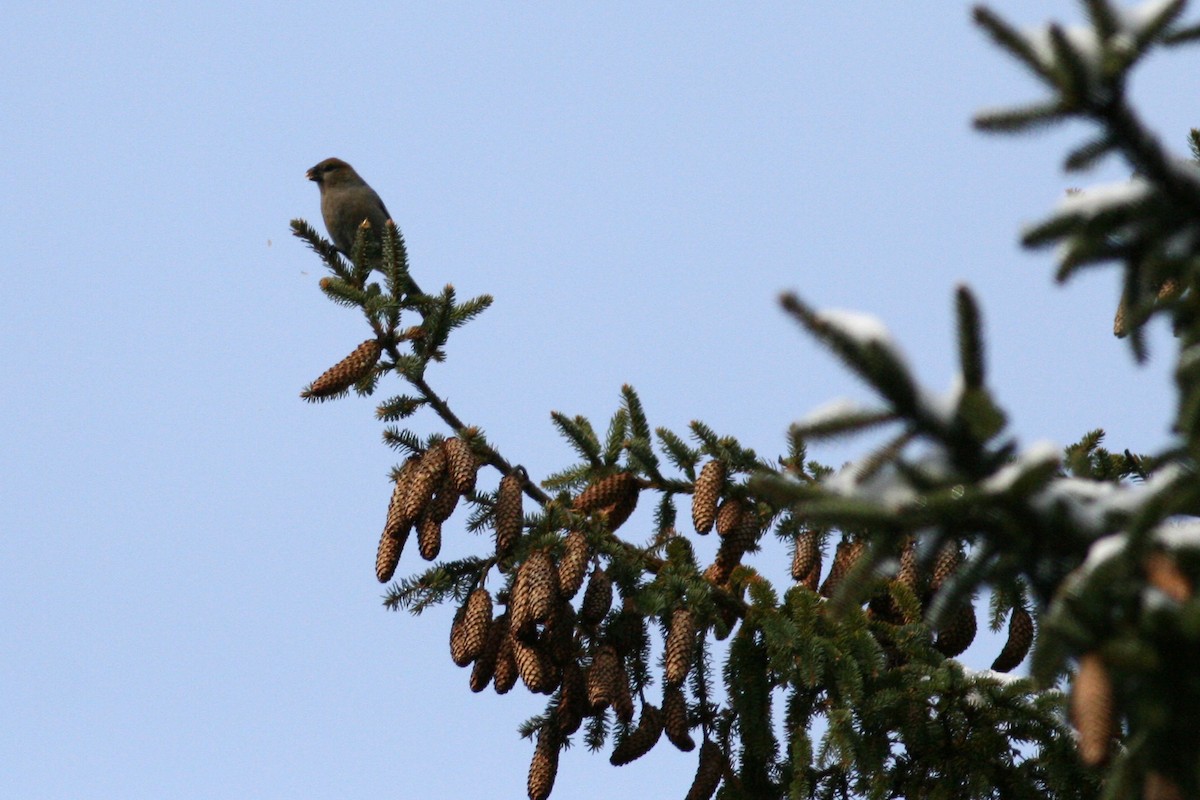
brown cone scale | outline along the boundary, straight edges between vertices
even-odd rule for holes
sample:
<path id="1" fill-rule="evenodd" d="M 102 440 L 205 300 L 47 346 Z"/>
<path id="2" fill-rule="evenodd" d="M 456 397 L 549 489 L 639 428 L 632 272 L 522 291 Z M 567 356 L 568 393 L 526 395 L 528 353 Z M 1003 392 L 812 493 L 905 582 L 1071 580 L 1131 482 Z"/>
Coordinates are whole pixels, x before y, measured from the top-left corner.
<path id="1" fill-rule="evenodd" d="M 562 597 L 568 600 L 574 597 L 580 589 L 586 576 L 589 556 L 589 549 L 586 537 L 581 531 L 570 531 L 564 539 L 563 546 L 563 555 L 558 564 L 558 574 L 559 590 Z"/>
<path id="2" fill-rule="evenodd" d="M 696 774 L 685 800 L 710 800 L 720 783 L 726 768 L 726 758 L 720 747 L 710 740 L 706 738 L 700 748 L 699 760 Z"/>

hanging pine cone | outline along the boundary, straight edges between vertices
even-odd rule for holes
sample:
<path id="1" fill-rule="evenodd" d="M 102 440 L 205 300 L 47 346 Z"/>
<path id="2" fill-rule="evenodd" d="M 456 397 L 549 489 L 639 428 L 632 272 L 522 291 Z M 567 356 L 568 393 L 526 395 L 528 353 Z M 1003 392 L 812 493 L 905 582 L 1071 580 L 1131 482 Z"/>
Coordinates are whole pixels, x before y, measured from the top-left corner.
<path id="1" fill-rule="evenodd" d="M 512 634 L 510 625 L 505 624 L 507 629 L 500 642 L 493 674 L 493 684 L 497 694 L 502 695 L 510 691 L 515 684 L 518 677 L 518 673 L 514 650 L 514 638 Z M 496 620 L 508 623 L 506 614 Z"/>
<path id="2" fill-rule="evenodd" d="M 522 494 L 522 480 L 515 470 L 502 478 L 499 485 L 495 507 L 496 555 L 499 560 L 507 558 L 521 533 L 523 525 Z"/>
<path id="3" fill-rule="evenodd" d="M 794 541 L 793 556 L 791 566 L 791 575 L 794 581 L 803 581 L 812 569 L 813 564 L 820 559 L 820 551 L 818 545 L 816 530 L 805 529 L 798 534 Z"/>
<path id="4" fill-rule="evenodd" d="M 695 629 L 690 611 L 681 607 L 673 612 L 668 633 L 666 638 L 664 655 L 666 685 L 677 686 L 683 682 L 690 668 L 695 635 Z"/>
<path id="5" fill-rule="evenodd" d="M 543 638 L 546 650 L 553 663 L 560 666 L 569 662 L 573 662 L 577 654 L 577 647 L 575 639 L 575 631 L 577 619 L 576 613 L 569 603 L 565 601 L 560 601 L 554 612 L 546 624 Z"/>
<path id="6" fill-rule="evenodd" d="M 475 660 L 470 679 L 470 691 L 477 693 L 483 691 L 493 679 L 502 642 L 509 636 L 509 622 L 507 613 L 493 619 L 488 628 L 487 635 L 483 649 Z"/>
<path id="7" fill-rule="evenodd" d="M 530 765 L 527 786 L 529 800 L 547 800 L 551 793 L 555 781 L 558 764 L 559 748 L 557 735 L 547 727 L 543 727 L 539 732 L 537 744 Z"/>
<path id="8" fill-rule="evenodd" d="M 636 483 L 634 476 L 627 472 L 621 472 L 601 479 L 589 485 L 575 499 L 573 505 L 574 509 L 584 514 L 592 512 L 613 504 L 626 494 Z"/>
<path id="9" fill-rule="evenodd" d="M 579 615 L 580 621 L 588 625 L 594 625 L 600 622 L 608 613 L 611 607 L 613 599 L 613 592 L 611 579 L 603 569 L 597 566 L 591 574 L 581 605 Z"/>
<path id="10" fill-rule="evenodd" d="M 820 588 L 820 594 L 824 597 L 828 598 L 832 597 L 843 578 L 850 572 L 865 549 L 865 544 L 860 541 L 844 540 L 837 545 L 833 563 L 829 574 Z"/>
<path id="11" fill-rule="evenodd" d="M 632 721 L 635 709 L 629 683 L 628 674 L 622 661 L 618 659 L 611 705 L 617 718 L 627 724 Z"/>
<path id="12" fill-rule="evenodd" d="M 720 747 L 710 740 L 706 738 L 701 746 L 697 771 L 693 782 L 684 800 L 710 800 L 720 783 L 726 768 L 726 758 Z"/>
<path id="13" fill-rule="evenodd" d="M 442 540 L 441 531 L 442 527 L 441 523 L 423 515 L 418 524 L 418 546 L 421 557 L 427 561 L 435 560 L 440 551 Z"/>
<path id="14" fill-rule="evenodd" d="M 559 725 L 559 731 L 564 736 L 573 734 L 578 730 L 588 709 L 587 688 L 583 670 L 576 661 L 572 660 L 563 665 L 561 679 L 561 692 L 555 714 Z"/>
<path id="15" fill-rule="evenodd" d="M 478 467 L 478 463 L 468 443 L 460 437 L 453 437 L 445 441 L 445 447 L 447 459 L 447 475 L 450 487 L 457 495 L 464 496 L 474 492 Z"/>
<path id="16" fill-rule="evenodd" d="M 398 562 L 409 533 L 409 529 L 402 529 L 397 536 L 391 535 L 386 527 L 380 539 L 377 551 L 376 574 L 378 581 L 384 584 L 392 578 L 398 565 Z"/>
<path id="17" fill-rule="evenodd" d="M 1032 618 L 1028 611 L 1022 606 L 1017 606 L 1012 609 L 1009 622 L 1007 640 L 1001 652 L 992 664 L 991 669 L 1000 672 L 1009 672 L 1020 664 L 1028 653 L 1034 638 L 1034 626 Z"/>
<path id="18" fill-rule="evenodd" d="M 325 372 L 300 394 L 305 400 L 320 400 L 340 394 L 365 377 L 372 370 L 382 354 L 382 348 L 378 340 L 373 339 L 362 342 L 352 353 Z"/>
<path id="19" fill-rule="evenodd" d="M 600 512 L 607 522 L 608 530 L 613 533 L 628 520 L 636 508 L 639 496 L 639 488 L 635 480 L 631 485 L 631 489 L 624 494 L 613 503 L 601 508 Z"/>
<path id="20" fill-rule="evenodd" d="M 726 468 L 723 462 L 714 459 L 704 465 L 693 486 L 692 517 L 695 529 L 700 534 L 707 534 L 712 530 L 717 514 L 717 504 L 725 483 L 726 475 Z"/>
<path id="21" fill-rule="evenodd" d="M 442 444 L 437 443 L 420 456 L 408 485 L 408 491 L 402 501 L 402 515 L 408 519 L 417 520 L 431 500 L 442 478 L 446 463 L 445 453 Z"/>
<path id="22" fill-rule="evenodd" d="M 570 531 L 564 539 L 564 553 L 558 565 L 558 574 L 559 590 L 562 597 L 568 600 L 574 597 L 581 587 L 587 572 L 589 549 L 586 537 L 581 531 Z"/>
<path id="23" fill-rule="evenodd" d="M 705 579 L 716 585 L 723 585 L 728 582 L 734 569 L 739 565 L 743 554 L 740 548 L 728 546 L 728 540 L 723 540 L 717 552 L 713 563 L 702 573 Z"/>
<path id="24" fill-rule="evenodd" d="M 809 572 L 805 575 L 801 581 L 801 585 L 813 592 L 817 592 L 823 565 L 823 560 L 821 551 L 818 548 L 815 559 Z"/>
<path id="25" fill-rule="evenodd" d="M 548 551 L 539 549 L 531 552 L 521 568 L 526 575 L 528 590 L 528 615 L 535 623 L 545 623 L 551 618 L 560 600 L 557 569 Z"/>
<path id="26" fill-rule="evenodd" d="M 599 712 L 611 705 L 619 691 L 618 685 L 621 680 L 621 665 L 615 649 L 609 645 L 603 645 L 596 652 L 586 674 L 586 685 L 588 705 L 592 712 Z"/>
<path id="27" fill-rule="evenodd" d="M 910 536 L 905 539 L 900 558 L 900 567 L 895 579 L 899 583 L 916 592 L 919 588 L 919 565 L 916 553 L 916 542 L 914 537 Z"/>
<path id="28" fill-rule="evenodd" d="M 680 750 L 684 752 L 690 752 L 696 746 L 689 733 L 688 711 L 685 698 L 681 686 L 665 686 L 663 693 L 663 716 L 664 730 L 669 740 Z"/>
<path id="29" fill-rule="evenodd" d="M 513 653 L 519 676 L 531 692 L 550 695 L 558 686 L 558 673 L 547 655 L 539 645 L 526 643 L 518 637 L 513 637 Z"/>
<path id="30" fill-rule="evenodd" d="M 406 516 L 406 502 L 410 489 L 412 480 L 419 466 L 420 459 L 417 455 L 407 459 L 395 474 L 393 491 L 389 504 L 385 530 L 393 533 L 405 527 L 411 526 L 417 519 L 416 515 Z"/>
<path id="31" fill-rule="evenodd" d="M 973 641 L 977 630 L 977 622 L 975 610 L 972 603 L 964 602 L 959 607 L 948 619 L 944 625 L 938 632 L 934 647 L 944 655 L 949 658 L 955 657 L 965 651 Z"/>
<path id="32" fill-rule="evenodd" d="M 1155 588 L 1176 602 L 1183 603 L 1191 598 L 1193 591 L 1192 583 L 1179 569 L 1174 559 L 1166 553 L 1160 551 L 1151 553 L 1146 559 L 1144 564 L 1147 581 Z"/>
<path id="33" fill-rule="evenodd" d="M 1097 652 L 1089 652 L 1080 657 L 1078 670 L 1072 686 L 1070 702 L 1072 721 L 1078 732 L 1078 745 L 1081 759 L 1087 766 L 1098 766 L 1107 761 L 1115 725 L 1112 683 L 1107 668 Z"/>
<path id="34" fill-rule="evenodd" d="M 931 593 L 936 593 L 957 569 L 961 562 L 961 554 L 957 542 L 952 541 L 946 543 L 939 552 L 935 561 L 930 586 Z"/>
<path id="35" fill-rule="evenodd" d="M 746 509 L 746 503 L 736 498 L 726 498 L 720 505 L 716 513 L 715 526 L 719 536 L 728 536 L 738 528 L 743 514 Z"/>
<path id="36" fill-rule="evenodd" d="M 663 729 L 663 722 L 661 713 L 652 705 L 647 703 L 643 705 L 641 717 L 637 728 L 615 747 L 610 757 L 610 763 L 615 766 L 622 766 L 638 759 L 650 751 L 662 735 Z"/>
<path id="37" fill-rule="evenodd" d="M 456 507 L 460 496 L 454 489 L 448 472 L 443 472 L 441 478 L 433 496 L 422 512 L 422 517 L 426 517 L 440 523 L 450 518 Z"/>

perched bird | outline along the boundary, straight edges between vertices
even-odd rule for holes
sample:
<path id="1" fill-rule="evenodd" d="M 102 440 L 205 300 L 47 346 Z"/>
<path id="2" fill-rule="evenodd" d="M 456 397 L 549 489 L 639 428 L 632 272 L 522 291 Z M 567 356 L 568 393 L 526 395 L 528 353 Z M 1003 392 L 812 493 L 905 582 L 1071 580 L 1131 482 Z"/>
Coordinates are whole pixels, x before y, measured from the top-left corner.
<path id="1" fill-rule="evenodd" d="M 370 224 L 372 236 L 378 241 L 390 216 L 380 197 L 357 173 L 349 164 L 337 158 L 328 158 L 307 171 L 306 177 L 318 184 L 321 197 L 321 210 L 327 231 L 334 245 L 344 254 L 350 255 L 358 229 L 366 219 Z"/>

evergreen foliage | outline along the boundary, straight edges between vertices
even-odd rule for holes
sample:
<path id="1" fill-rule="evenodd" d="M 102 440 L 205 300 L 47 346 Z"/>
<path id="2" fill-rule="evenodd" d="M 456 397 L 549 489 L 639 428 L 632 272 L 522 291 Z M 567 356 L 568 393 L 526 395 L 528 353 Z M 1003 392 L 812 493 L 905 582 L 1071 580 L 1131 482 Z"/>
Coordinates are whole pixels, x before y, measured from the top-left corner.
<path id="1" fill-rule="evenodd" d="M 689 797 L 752 798 L 1159 798 L 1200 796 L 1200 602 L 1193 589 L 1200 573 L 1200 483 L 1195 476 L 1200 440 L 1200 165 L 1171 155 L 1143 125 L 1125 95 L 1130 72 L 1148 53 L 1200 39 L 1200 25 L 1182 25 L 1183 0 L 1152 0 L 1131 8 L 1085 0 L 1086 24 L 1020 31 L 987 7 L 974 10 L 980 28 L 1044 85 L 1047 96 L 1030 104 L 984 112 L 974 122 L 984 132 L 1026 132 L 1071 119 L 1087 121 L 1095 132 L 1065 156 L 1066 169 L 1080 172 L 1114 155 L 1135 170 L 1127 182 L 1078 190 L 1021 236 L 1027 247 L 1056 246 L 1060 282 L 1091 266 L 1116 265 L 1125 290 L 1115 329 L 1145 358 L 1144 326 L 1154 317 L 1167 316 L 1178 337 L 1176 439 L 1160 453 L 1105 450 L 1103 430 L 1090 431 L 1064 450 L 1020 446 L 988 383 L 982 311 L 967 286 L 955 291 L 960 378 L 947 396 L 923 387 L 883 324 L 860 314 L 820 311 L 793 293 L 782 297 L 782 308 L 877 394 L 874 407 L 835 406 L 794 423 L 783 455 L 771 462 L 696 420 L 685 434 L 654 426 L 633 387 L 625 385 L 603 436 L 585 417 L 553 412 L 551 420 L 579 458 L 537 484 L 462 421 L 425 379 L 429 364 L 446 359 L 450 334 L 490 306 L 490 296 L 459 302 L 453 287 L 425 295 L 412 279 L 402 237 L 390 222 L 376 253 L 367 253 L 361 230 L 348 261 L 301 219 L 292 226 L 330 271 L 319 286 L 336 303 L 361 309 L 373 336 L 305 393 L 310 400 L 371 393 L 390 372 L 408 387 L 377 406 L 377 418 L 393 424 L 430 410 L 446 424 L 458 460 L 451 476 L 445 439 L 389 426 L 383 439 L 411 461 L 397 472 L 386 537 L 404 538 L 430 504 L 465 495 L 468 531 L 506 530 L 505 540 L 470 557 L 436 564 L 390 584 L 384 604 L 417 613 L 439 602 L 461 603 L 491 575 L 499 614 L 490 624 L 470 688 L 493 684 L 503 694 L 519 676 L 531 690 L 547 694 L 546 709 L 519 729 L 537 742 L 529 779 L 531 797 L 550 793 L 561 749 L 579 741 L 624 765 L 666 738 L 701 758 Z M 968 669 L 952 658 L 975 633 L 975 598 L 986 590 L 993 631 L 1009 621 L 1010 639 L 996 665 L 1015 668 L 1029 647 L 1030 617 L 1037 622 L 1030 679 Z M 808 548 L 794 585 L 774 586 L 755 568 L 752 557 L 766 532 Z M 882 430 L 891 434 L 882 445 L 837 471 L 807 459 L 808 442 Z M 638 545 L 618 532 L 639 501 L 654 508 L 654 536 Z M 469 469 L 487 466 L 508 477 L 504 492 L 476 492 Z M 707 534 L 714 521 L 721 545 L 711 566 L 698 562 L 691 537 Z M 577 600 L 580 539 L 591 575 Z M 803 574 L 813 564 L 829 564 L 821 590 Z M 678 503 L 693 503 L 694 532 L 679 516 Z M 1200 160 L 1200 131 L 1191 131 L 1192 156 Z"/>

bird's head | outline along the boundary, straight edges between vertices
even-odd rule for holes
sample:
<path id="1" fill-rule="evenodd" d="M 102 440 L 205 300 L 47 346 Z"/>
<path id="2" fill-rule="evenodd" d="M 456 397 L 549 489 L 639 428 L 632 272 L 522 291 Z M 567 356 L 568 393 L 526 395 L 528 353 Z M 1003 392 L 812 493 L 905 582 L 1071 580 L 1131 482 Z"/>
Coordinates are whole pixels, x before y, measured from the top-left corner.
<path id="1" fill-rule="evenodd" d="M 361 179 L 349 164 L 337 158 L 328 158 L 309 169 L 306 173 L 307 178 L 315 182 L 322 188 L 341 185 L 351 185 L 361 183 Z"/>

